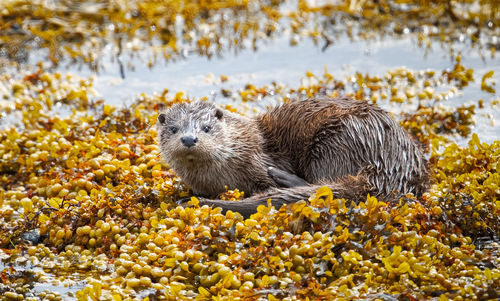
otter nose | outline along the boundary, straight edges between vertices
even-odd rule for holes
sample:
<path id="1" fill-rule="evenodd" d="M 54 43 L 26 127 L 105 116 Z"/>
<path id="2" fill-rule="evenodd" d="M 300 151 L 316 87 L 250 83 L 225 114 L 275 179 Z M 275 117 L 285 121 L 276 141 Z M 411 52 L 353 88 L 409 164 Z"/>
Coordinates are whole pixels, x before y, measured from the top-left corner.
<path id="1" fill-rule="evenodd" d="M 198 140 L 197 137 L 189 136 L 183 136 L 181 139 L 182 144 L 187 147 L 190 147 L 195 145 Z"/>

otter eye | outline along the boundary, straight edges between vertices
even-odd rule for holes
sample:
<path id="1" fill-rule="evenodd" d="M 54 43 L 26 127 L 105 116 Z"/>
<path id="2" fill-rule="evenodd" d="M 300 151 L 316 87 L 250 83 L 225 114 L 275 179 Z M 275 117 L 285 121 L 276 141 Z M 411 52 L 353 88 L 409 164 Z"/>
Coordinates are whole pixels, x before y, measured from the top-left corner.
<path id="1" fill-rule="evenodd" d="M 203 129 L 204 132 L 206 133 L 210 132 L 211 128 L 210 126 L 205 126 Z"/>
<path id="2" fill-rule="evenodd" d="M 170 130 L 172 134 L 174 134 L 178 132 L 178 128 L 176 127 L 170 127 L 169 130 Z"/>

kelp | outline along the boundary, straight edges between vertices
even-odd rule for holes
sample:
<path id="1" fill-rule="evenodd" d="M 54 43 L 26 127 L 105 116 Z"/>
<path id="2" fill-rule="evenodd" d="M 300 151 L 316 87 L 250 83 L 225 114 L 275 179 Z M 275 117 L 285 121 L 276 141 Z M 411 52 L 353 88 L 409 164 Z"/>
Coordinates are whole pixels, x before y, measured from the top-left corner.
<path id="1" fill-rule="evenodd" d="M 309 199 L 280 208 L 261 206 L 249 220 L 234 212 L 222 214 L 219 208 L 177 206 L 177 201 L 190 195 L 188 188 L 161 160 L 156 142 L 156 119 L 158 112 L 177 102 L 190 101 L 183 93 L 142 95 L 127 109 L 109 105 L 94 95 L 92 79 L 40 70 L 20 78 L 4 75 L 1 79 L 1 111 L 4 117 L 19 116 L 18 121 L 0 132 L 0 240 L 3 263 L 17 263 L 2 272 L 1 291 L 6 298 L 36 297 L 51 300 L 61 299 L 64 295 L 48 291 L 37 292 L 32 289 L 34 284 L 48 278 L 68 285 L 83 280 L 86 286 L 68 294 L 80 300 L 118 300 L 134 298 L 185 299 L 268 299 L 275 300 L 356 298 L 477 299 L 497 298 L 500 279 L 498 256 L 500 175 L 497 167 L 500 150 L 498 142 L 482 143 L 474 133 L 465 147 L 453 143 L 455 130 L 468 138 L 473 119 L 456 119 L 446 131 L 433 125 L 442 123 L 441 116 L 455 113 L 442 108 L 440 114 L 426 114 L 433 102 L 446 100 L 440 93 L 431 93 L 430 88 L 445 84 L 456 93 L 468 87 L 459 74 L 429 70 L 421 72 L 404 69 L 389 70 L 383 77 L 355 74 L 345 79 L 336 79 L 326 71 L 321 75 L 306 73 L 302 86 L 295 88 L 274 84 L 263 87 L 248 86 L 230 93 L 235 99 L 252 103 L 274 96 L 281 101 L 318 95 L 344 95 L 404 108 L 399 118 L 404 126 L 411 120 L 410 129 L 421 128 L 419 139 L 432 142 L 428 149 L 435 183 L 430 192 L 418 200 L 409 194 L 396 203 L 384 203 L 371 196 L 358 200 L 335 199 L 330 190 L 324 187 Z M 240 199 L 245 192 L 235 190 L 224 194 L 225 199 Z M 25 270 L 24 265 L 44 268 L 48 272 Z M 468 72 L 457 60 L 454 70 Z M 420 103 L 412 111 L 404 105 Z M 416 92 L 400 94 L 407 88 Z"/>
<path id="2" fill-rule="evenodd" d="M 484 56 L 489 52 L 493 58 L 498 47 L 498 6 L 494 0 L 468 1 L 337 1 L 333 3 L 262 1 L 51 1 L 8 0 L 0 3 L 0 60 L 7 65 L 16 61 L 20 71 L 0 74 L 0 297 L 5 300 L 38 299 L 118 300 L 129 299 L 261 300 L 398 299 L 499 299 L 500 206 L 499 141 L 482 142 L 474 127 L 479 113 L 499 108 L 493 69 L 482 74 L 465 65 L 454 47 L 459 44 Z M 222 214 L 219 208 L 198 207 L 196 197 L 191 207 L 177 206 L 177 202 L 191 195 L 188 187 L 162 162 L 157 145 L 156 119 L 158 112 L 178 102 L 193 101 L 182 91 L 139 96 L 128 108 L 113 106 L 97 96 L 93 87 L 94 79 L 58 72 L 51 68 L 61 63 L 89 65 L 93 70 L 100 70 L 103 57 L 110 53 L 124 70 L 130 56 L 141 56 L 151 68 L 161 59 L 171 62 L 194 54 L 209 57 L 247 48 L 257 49 L 261 43 L 286 33 L 292 46 L 310 38 L 324 50 L 345 36 L 353 41 L 413 37 L 422 48 L 438 44 L 447 48 L 454 61 L 446 70 L 414 70 L 399 67 L 376 75 L 357 72 L 338 79 L 326 70 L 321 74 L 307 72 L 298 86 L 289 86 L 275 82 L 260 87 L 249 83 L 241 89 L 229 88 L 230 76 L 220 75 L 221 96 L 234 100 L 224 108 L 249 115 L 254 107 L 317 96 L 345 96 L 376 103 L 387 109 L 419 141 L 429 157 L 434 185 L 421 199 L 408 195 L 393 203 L 384 203 L 371 196 L 356 200 L 337 199 L 327 187 L 321 188 L 310 199 L 278 208 L 263 205 L 247 220 L 237 213 Z M 36 51 L 33 59 L 46 55 L 52 64 L 39 64 L 37 69 L 21 68 Z M 469 88 L 483 93 L 461 105 L 453 104 Z M 224 192 L 221 198 L 237 202 L 246 192 L 237 190 Z M 39 283 L 49 283 L 47 290 L 40 289 Z"/>

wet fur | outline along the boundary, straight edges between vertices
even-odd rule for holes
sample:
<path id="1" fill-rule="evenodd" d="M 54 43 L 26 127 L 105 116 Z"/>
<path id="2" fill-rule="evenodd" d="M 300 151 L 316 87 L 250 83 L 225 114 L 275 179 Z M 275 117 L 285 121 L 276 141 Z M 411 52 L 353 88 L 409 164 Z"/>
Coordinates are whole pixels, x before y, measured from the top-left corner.
<path id="1" fill-rule="evenodd" d="M 254 121 L 245 117 L 218 109 L 214 104 L 207 102 L 200 102 L 191 104 L 182 103 L 171 108 L 165 115 L 164 126 L 160 122 L 159 131 L 159 144 L 164 159 L 170 166 L 191 188 L 195 195 L 213 198 L 218 196 L 227 189 L 239 188 L 249 194 L 257 191 L 261 191 L 276 185 L 267 172 L 267 167 L 273 165 L 270 158 L 262 151 L 263 140 L 260 135 L 254 135 L 259 131 Z M 180 138 L 187 134 L 192 134 L 198 137 L 199 143 L 192 149 L 187 149 L 180 143 Z M 180 128 L 178 133 L 172 134 L 168 129 L 173 126 Z M 210 133 L 201 132 L 202 127 L 207 125 L 211 127 Z M 218 112 L 223 113 L 220 118 L 215 117 Z M 189 160 L 188 155 L 194 156 L 195 160 Z"/>
<path id="2" fill-rule="evenodd" d="M 421 150 L 407 133 L 382 109 L 367 102 L 350 99 L 314 98 L 303 101 L 293 101 L 269 110 L 253 119 L 247 118 L 225 111 L 220 119 L 213 117 L 217 109 L 213 104 L 204 102 L 177 105 L 164 115 L 171 117 L 167 122 L 193 123 L 208 120 L 214 124 L 213 136 L 200 136 L 200 161 L 196 164 L 187 164 L 178 151 L 180 143 L 167 137 L 167 127 L 160 125 L 160 147 L 164 157 L 176 173 L 192 187 L 194 194 L 212 199 L 201 199 L 200 204 L 220 206 L 225 210 L 237 211 L 248 217 L 259 204 L 266 204 L 270 197 L 274 206 L 279 207 L 285 204 L 308 198 L 320 187 L 326 185 L 330 187 L 336 197 L 355 200 L 366 197 L 367 192 L 382 199 L 394 199 L 409 192 L 419 196 L 426 191 L 430 183 L 428 166 Z M 249 197 L 240 202 L 230 202 L 213 199 L 225 190 L 223 185 L 243 190 Z M 301 183 L 300 178 L 310 184 L 294 187 L 283 188 L 283 183 Z M 275 167 L 279 173 L 267 172 L 267 167 Z M 279 179 L 282 170 L 283 182 Z"/>

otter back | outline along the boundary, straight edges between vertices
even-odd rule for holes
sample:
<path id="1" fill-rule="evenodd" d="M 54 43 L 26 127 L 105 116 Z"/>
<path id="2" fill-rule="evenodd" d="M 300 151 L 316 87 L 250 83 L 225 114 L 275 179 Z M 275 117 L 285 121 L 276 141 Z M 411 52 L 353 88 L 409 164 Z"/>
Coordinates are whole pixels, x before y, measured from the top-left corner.
<path id="1" fill-rule="evenodd" d="M 348 175 L 364 175 L 376 190 L 377 195 L 384 196 L 394 193 L 401 194 L 412 193 L 419 196 L 428 188 L 429 180 L 427 163 L 420 148 L 400 125 L 396 122 L 382 109 L 365 101 L 349 99 L 314 98 L 309 100 L 292 102 L 275 108 L 259 116 L 257 121 L 264 140 L 263 150 L 276 162 L 278 167 L 305 179 L 309 183 L 326 183 L 338 180 Z"/>

